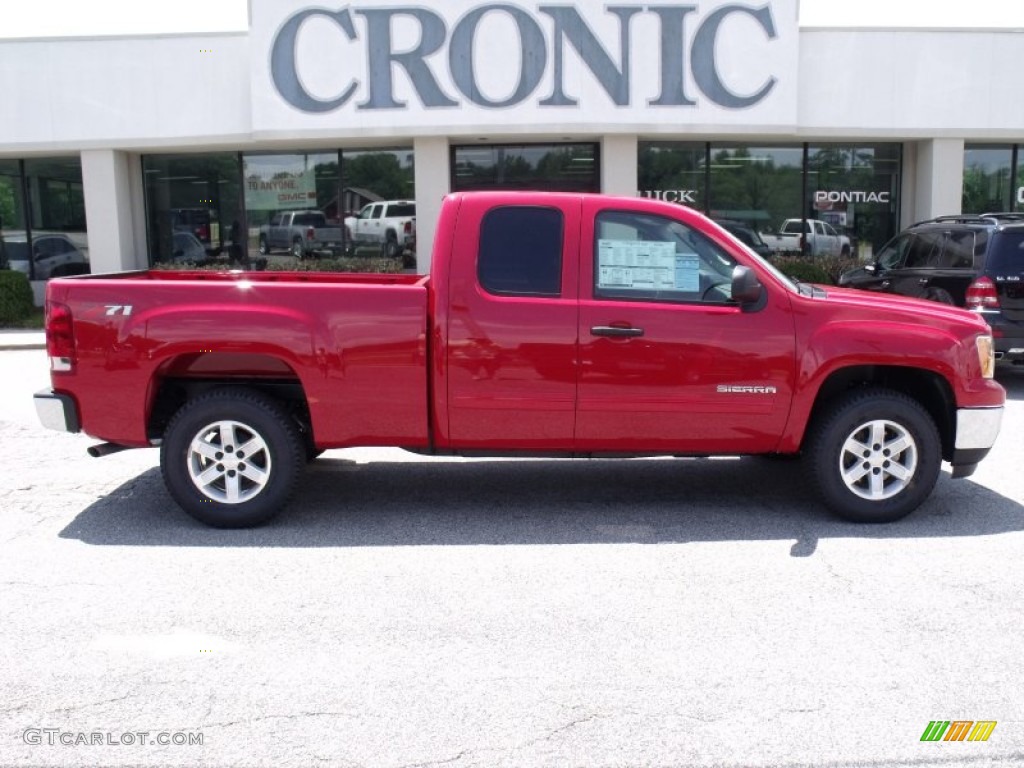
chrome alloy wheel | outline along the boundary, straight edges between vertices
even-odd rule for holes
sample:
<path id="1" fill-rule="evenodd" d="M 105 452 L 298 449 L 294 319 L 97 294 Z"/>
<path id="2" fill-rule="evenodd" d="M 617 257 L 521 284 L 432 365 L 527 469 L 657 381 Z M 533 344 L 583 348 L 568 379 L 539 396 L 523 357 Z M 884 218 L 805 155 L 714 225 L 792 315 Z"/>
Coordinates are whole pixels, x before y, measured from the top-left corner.
<path id="1" fill-rule="evenodd" d="M 227 420 L 214 422 L 200 429 L 191 441 L 188 450 L 188 472 L 196 488 L 205 496 L 220 503 L 235 504 L 246 502 L 258 495 L 265 487 L 270 477 L 272 463 L 268 446 L 264 439 L 250 427 L 240 422 Z"/>
<path id="2" fill-rule="evenodd" d="M 875 501 L 891 498 L 903 491 L 914 478 L 918 462 L 918 450 L 916 442 L 910 432 L 900 424 L 886 420 L 873 420 L 864 423 L 852 431 L 844 442 L 840 454 L 840 469 L 843 482 L 851 492 L 864 499 Z"/>

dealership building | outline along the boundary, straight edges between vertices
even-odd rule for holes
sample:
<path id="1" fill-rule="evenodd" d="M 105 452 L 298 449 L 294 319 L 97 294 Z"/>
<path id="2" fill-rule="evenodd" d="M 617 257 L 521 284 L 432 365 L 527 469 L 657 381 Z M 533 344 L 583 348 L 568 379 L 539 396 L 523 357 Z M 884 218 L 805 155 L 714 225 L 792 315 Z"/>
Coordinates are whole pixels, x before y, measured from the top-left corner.
<path id="1" fill-rule="evenodd" d="M 1016 76 L 1024 54 L 1024 29 L 831 27 L 800 25 L 797 0 L 591 3 L 492 2 L 457 0 L 425 5 L 361 0 L 341 5 L 292 0 L 250 0 L 248 30 L 229 33 L 0 40 L 0 231 L 8 260 L 32 252 L 33 278 L 79 271 L 83 259 L 94 274 L 187 261 L 191 253 L 232 254 L 240 265 L 256 265 L 261 235 L 282 211 L 310 208 L 346 238 L 345 220 L 388 200 L 416 201 L 417 270 L 428 271 L 435 218 L 445 193 L 478 189 L 541 189 L 651 196 L 680 203 L 770 234 L 789 218 L 821 219 L 850 237 L 857 254 L 866 259 L 903 226 L 935 215 L 1024 209 L 1024 79 Z M 283 261 L 288 249 L 263 255 Z"/>

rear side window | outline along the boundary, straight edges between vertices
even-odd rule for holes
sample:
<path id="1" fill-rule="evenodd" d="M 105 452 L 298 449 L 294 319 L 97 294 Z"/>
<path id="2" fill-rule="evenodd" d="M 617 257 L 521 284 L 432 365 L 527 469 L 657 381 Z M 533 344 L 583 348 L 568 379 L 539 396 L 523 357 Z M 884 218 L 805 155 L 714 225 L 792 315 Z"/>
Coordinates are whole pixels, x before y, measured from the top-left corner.
<path id="1" fill-rule="evenodd" d="M 953 231 L 948 234 L 942 255 L 941 264 L 942 268 L 961 269 L 970 269 L 973 265 L 974 241 L 974 231 Z"/>
<path id="2" fill-rule="evenodd" d="M 560 210 L 540 207 L 512 206 L 492 209 L 485 214 L 481 227 L 478 273 L 479 282 L 488 292 L 501 295 L 546 296 L 559 296 L 561 291 L 563 216 Z"/>
<path id="3" fill-rule="evenodd" d="M 991 236 L 991 245 L 985 269 L 989 273 L 1007 276 L 1011 275 L 1024 276 L 1024 232 L 1020 231 L 1008 232 L 1004 231 L 995 233 Z"/>

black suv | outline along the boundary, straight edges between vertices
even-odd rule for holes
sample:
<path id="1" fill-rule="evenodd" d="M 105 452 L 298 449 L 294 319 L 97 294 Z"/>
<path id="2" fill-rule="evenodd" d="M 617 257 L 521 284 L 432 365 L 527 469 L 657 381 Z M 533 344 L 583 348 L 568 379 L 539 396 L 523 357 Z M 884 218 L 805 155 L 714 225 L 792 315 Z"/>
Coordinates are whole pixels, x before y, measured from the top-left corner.
<path id="1" fill-rule="evenodd" d="M 838 281 L 841 286 L 893 293 L 951 304 L 979 312 L 992 328 L 997 359 L 1024 365 L 1024 213 L 988 213 L 977 215 L 945 216 L 915 224 L 902 232 L 881 248 L 874 263 L 845 272 Z"/>

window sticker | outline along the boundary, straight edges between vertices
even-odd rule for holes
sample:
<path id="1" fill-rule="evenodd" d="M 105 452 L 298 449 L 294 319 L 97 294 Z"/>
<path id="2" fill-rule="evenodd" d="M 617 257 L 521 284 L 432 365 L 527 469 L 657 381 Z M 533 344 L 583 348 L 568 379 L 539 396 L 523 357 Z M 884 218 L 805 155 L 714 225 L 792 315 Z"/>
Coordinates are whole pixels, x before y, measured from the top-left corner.
<path id="1" fill-rule="evenodd" d="M 674 242 L 598 239 L 598 287 L 640 290 L 673 290 L 695 292 L 699 290 L 699 258 L 694 254 L 676 254 Z"/>

